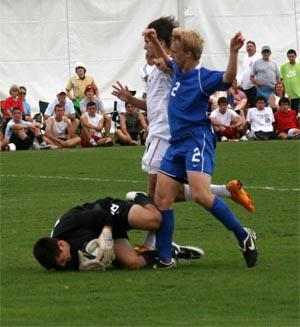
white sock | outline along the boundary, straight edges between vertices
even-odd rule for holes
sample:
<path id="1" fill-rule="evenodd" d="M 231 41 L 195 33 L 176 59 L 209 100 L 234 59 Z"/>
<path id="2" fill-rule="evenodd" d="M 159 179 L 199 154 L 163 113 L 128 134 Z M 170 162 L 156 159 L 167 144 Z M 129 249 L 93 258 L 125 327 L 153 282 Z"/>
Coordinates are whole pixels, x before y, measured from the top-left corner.
<path id="1" fill-rule="evenodd" d="M 186 201 L 191 200 L 192 198 L 191 190 L 189 185 L 188 184 L 184 184 L 184 197 Z"/>
<path id="2" fill-rule="evenodd" d="M 219 185 L 211 184 L 211 190 L 214 195 L 221 197 L 231 197 L 231 192 L 227 189 L 226 185 Z M 184 184 L 184 196 L 186 201 L 191 200 L 192 198 L 191 190 L 189 185 L 188 184 Z"/>
<path id="3" fill-rule="evenodd" d="M 213 194 L 218 196 L 221 197 L 231 197 L 231 192 L 227 189 L 226 185 L 219 185 L 211 184 L 211 190 Z"/>
<path id="4" fill-rule="evenodd" d="M 155 233 L 156 232 L 147 232 L 146 236 L 144 240 L 143 245 L 147 247 L 149 249 L 155 249 L 156 238 Z"/>

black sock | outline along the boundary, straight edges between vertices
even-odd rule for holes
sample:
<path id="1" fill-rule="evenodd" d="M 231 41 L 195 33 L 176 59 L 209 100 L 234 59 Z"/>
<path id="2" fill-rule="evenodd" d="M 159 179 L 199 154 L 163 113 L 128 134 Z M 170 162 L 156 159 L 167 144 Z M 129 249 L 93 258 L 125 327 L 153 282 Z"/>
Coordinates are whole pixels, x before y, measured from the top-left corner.
<path id="1" fill-rule="evenodd" d="M 146 251 L 139 254 L 141 256 L 144 258 L 147 264 L 146 268 L 148 266 L 152 266 L 158 259 L 158 251 L 156 250 L 148 250 L 150 251 Z"/>

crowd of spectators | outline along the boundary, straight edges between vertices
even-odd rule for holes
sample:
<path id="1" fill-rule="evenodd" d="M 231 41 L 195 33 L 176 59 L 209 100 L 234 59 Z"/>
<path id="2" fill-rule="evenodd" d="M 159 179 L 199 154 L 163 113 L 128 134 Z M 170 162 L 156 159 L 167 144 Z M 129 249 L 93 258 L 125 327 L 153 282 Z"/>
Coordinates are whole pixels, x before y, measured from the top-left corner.
<path id="1" fill-rule="evenodd" d="M 0 142 L 1 150 L 49 149 L 66 148 L 77 146 L 89 147 L 114 145 L 110 132 L 112 123 L 112 116 L 115 123 L 115 142 L 124 145 L 144 144 L 147 133 L 147 119 L 146 114 L 140 112 L 130 104 L 120 104 L 116 115 L 107 114 L 101 100 L 99 89 L 92 76 L 86 75 L 86 65 L 82 62 L 78 62 L 75 66 L 75 75 L 69 79 L 64 89 L 60 89 L 53 100 L 49 103 L 42 120 L 32 117 L 30 105 L 26 100 L 27 90 L 25 86 L 12 85 L 9 90 L 10 96 L 1 102 L 1 121 Z M 257 140 L 299 138 L 300 132 L 299 116 L 300 112 L 300 63 L 296 63 L 297 53 L 291 48 L 287 53 L 288 62 L 283 64 L 278 68 L 277 64 L 271 60 L 271 48 L 267 45 L 262 47 L 260 56 L 256 51 L 256 44 L 252 41 L 247 41 L 246 46 L 247 54 L 243 61 L 242 69 L 239 80 L 235 79 L 227 92 L 222 91 L 214 93 L 210 98 L 210 118 L 219 141 L 239 140 L 244 141 L 253 139 Z M 146 64 L 143 68 L 146 83 L 149 72 Z"/>
<path id="2" fill-rule="evenodd" d="M 221 91 L 215 92 L 210 98 L 210 118 L 217 136 L 220 141 L 227 141 L 231 140 L 238 141 L 280 139 L 299 139 L 300 131 L 300 63 L 296 62 L 297 52 L 291 48 L 287 53 L 288 63 L 283 64 L 279 69 L 276 63 L 270 59 L 271 55 L 271 48 L 268 46 L 263 46 L 261 50 L 261 57 L 256 52 L 256 46 L 254 41 L 248 41 L 246 44 L 247 55 L 243 62 L 243 67 L 240 76 L 240 86 L 236 79 L 227 92 Z"/>

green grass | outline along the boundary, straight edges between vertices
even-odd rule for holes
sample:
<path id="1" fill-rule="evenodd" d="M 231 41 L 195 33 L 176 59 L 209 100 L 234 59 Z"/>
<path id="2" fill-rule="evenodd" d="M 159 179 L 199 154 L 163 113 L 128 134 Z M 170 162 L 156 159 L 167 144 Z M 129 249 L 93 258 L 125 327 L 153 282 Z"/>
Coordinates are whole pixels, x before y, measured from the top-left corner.
<path id="1" fill-rule="evenodd" d="M 120 147 L 97 149 L 81 149 L 54 151 L 1 153 L 1 326 L 185 326 L 299 326 L 299 141 L 275 141 L 271 142 L 223 143 L 218 145 L 216 167 L 213 182 L 223 184 L 235 177 L 240 178 L 254 198 L 258 210 L 252 215 L 230 200 L 226 200 L 244 225 L 254 228 L 257 233 L 260 252 L 258 264 L 254 269 L 247 269 L 233 236 L 203 209 L 192 203 L 175 204 L 176 222 L 175 238 L 177 242 L 201 246 L 206 251 L 203 260 L 179 264 L 176 269 L 169 271 L 142 270 L 138 271 L 121 271 L 110 269 L 103 273 L 50 273 L 42 269 L 32 258 L 32 246 L 39 237 L 48 235 L 58 216 L 74 205 L 108 195 L 122 198 L 128 190 L 146 190 L 146 175 L 140 171 L 140 161 L 143 151 L 143 147 Z M 144 233 L 133 231 L 129 234 L 133 243 L 141 242 Z M 266 191 L 265 187 L 274 187 Z"/>

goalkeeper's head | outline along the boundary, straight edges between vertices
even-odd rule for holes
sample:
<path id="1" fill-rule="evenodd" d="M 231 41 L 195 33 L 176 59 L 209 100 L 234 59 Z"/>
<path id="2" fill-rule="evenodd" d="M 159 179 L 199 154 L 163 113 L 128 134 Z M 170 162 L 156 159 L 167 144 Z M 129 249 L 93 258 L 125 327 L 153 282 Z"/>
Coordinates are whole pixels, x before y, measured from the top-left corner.
<path id="1" fill-rule="evenodd" d="M 59 269 L 59 267 L 64 267 L 71 259 L 71 247 L 69 243 L 63 240 L 59 240 L 55 238 L 45 237 L 38 240 L 34 246 L 33 251 L 34 256 L 41 265 L 47 269 Z"/>

